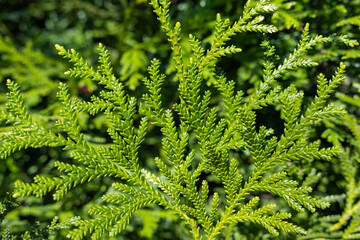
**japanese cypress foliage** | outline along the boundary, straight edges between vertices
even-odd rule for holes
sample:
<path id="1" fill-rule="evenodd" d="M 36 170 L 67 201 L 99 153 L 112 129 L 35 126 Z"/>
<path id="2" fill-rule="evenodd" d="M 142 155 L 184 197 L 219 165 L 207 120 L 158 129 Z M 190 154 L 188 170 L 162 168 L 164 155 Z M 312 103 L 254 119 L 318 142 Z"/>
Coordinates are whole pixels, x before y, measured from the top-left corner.
<path id="1" fill-rule="evenodd" d="M 328 161 L 346 154 L 340 144 L 324 147 L 319 139 L 314 139 L 313 134 L 316 124 L 322 121 L 348 116 L 343 107 L 327 102 L 335 89 L 345 80 L 345 65 L 341 62 L 330 79 L 321 74 L 317 78 L 317 91 L 310 103 L 304 104 L 304 94 L 293 85 L 284 87 L 279 82 L 286 73 L 302 68 L 309 68 L 319 64 L 306 54 L 316 46 L 334 41 L 352 47 L 358 43 L 345 36 L 310 35 L 311 26 L 307 24 L 303 30 L 297 46 L 285 56 L 277 56 L 275 47 L 265 37 L 277 31 L 275 26 L 263 23 L 265 14 L 277 10 L 269 1 L 247 1 L 242 14 L 237 21 L 232 22 L 218 14 L 209 46 L 190 34 L 187 40 L 180 39 L 181 22 L 173 24 L 169 16 L 170 0 L 150 0 L 151 4 L 171 47 L 176 69 L 175 74 L 166 74 L 160 61 L 154 57 L 148 69 L 148 76 L 141 79 L 147 90 L 140 99 L 130 95 L 120 78 L 114 75 L 109 53 L 101 43 L 98 48 L 99 59 L 97 65 L 93 66 L 83 59 L 74 49 L 68 50 L 59 45 L 55 46 L 59 54 L 74 66 L 64 73 L 75 78 L 90 79 L 99 86 L 100 91 L 87 100 L 71 96 L 66 83 L 60 83 L 57 97 L 62 106 L 59 116 L 50 124 L 36 120 L 25 106 L 20 86 L 11 80 L 6 81 L 9 91 L 5 110 L 0 113 L 0 121 L 10 127 L 8 131 L 0 133 L 0 158 L 5 159 L 15 152 L 26 148 L 59 147 L 68 153 L 68 162 L 57 161 L 58 176 L 36 176 L 33 182 L 16 181 L 13 196 L 17 197 L 53 195 L 54 200 L 59 201 L 70 191 L 74 191 L 77 186 L 97 179 L 111 178 L 113 191 L 103 195 L 101 204 L 90 208 L 91 219 L 71 219 L 74 226 L 68 233 L 69 239 L 82 239 L 88 235 L 93 239 L 103 239 L 121 234 L 138 210 L 158 206 L 177 215 L 186 225 L 192 239 L 232 239 L 236 226 L 246 223 L 257 224 L 276 237 L 281 232 L 297 235 L 307 235 L 307 230 L 293 223 L 291 212 L 280 210 L 277 204 L 264 202 L 263 194 L 268 192 L 273 198 L 280 199 L 296 212 L 312 212 L 329 207 L 330 203 L 320 196 L 312 196 L 312 189 L 306 181 L 298 182 L 290 176 L 303 165 L 318 160 Z M 216 67 L 221 57 L 246 51 L 238 46 L 225 44 L 235 35 L 256 32 L 263 33 L 265 39 L 261 44 L 264 54 L 261 83 L 251 92 L 237 89 L 236 84 Z M 108 144 L 95 144 L 85 136 L 80 122 L 83 116 L 93 117 L 105 115 L 107 123 Z M 162 133 L 161 142 L 153 153 L 152 160 L 156 166 L 155 170 L 144 166 L 142 150 L 149 135 L 157 129 Z M 281 134 L 275 134 L 274 130 L 259 123 L 258 114 L 270 106 L 280 112 Z M 164 84 L 168 81 L 176 82 L 177 89 L 171 103 L 163 102 Z M 350 182 L 348 203 L 345 212 L 354 211 L 354 202 L 357 196 L 351 188 L 355 183 L 355 172 L 346 179 Z M 188 41 L 192 51 L 191 57 L 182 55 L 181 41 Z M 343 215 L 333 229 L 341 227 L 347 215 Z M 353 223 L 355 229 L 359 224 L 357 215 Z M 214 180 L 220 187 L 214 189 Z M 344 160 L 342 165 L 351 164 Z"/>

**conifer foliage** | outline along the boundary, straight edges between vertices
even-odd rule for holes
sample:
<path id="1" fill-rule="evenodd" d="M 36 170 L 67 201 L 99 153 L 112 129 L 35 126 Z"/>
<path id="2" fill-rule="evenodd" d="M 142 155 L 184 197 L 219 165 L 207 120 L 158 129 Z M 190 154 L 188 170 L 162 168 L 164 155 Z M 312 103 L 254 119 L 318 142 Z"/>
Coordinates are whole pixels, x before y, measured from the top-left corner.
<path id="1" fill-rule="evenodd" d="M 90 78 L 104 89 L 87 101 L 70 96 L 66 84 L 60 82 L 57 97 L 62 104 L 62 110 L 54 126 L 50 128 L 34 120 L 24 104 L 19 85 L 8 79 L 8 103 L 5 110 L 0 113 L 0 120 L 11 127 L 11 131 L 0 133 L 0 156 L 3 160 L 13 153 L 22 149 L 46 147 L 62 147 L 72 160 L 68 162 L 56 162 L 56 166 L 61 174 L 57 176 L 36 176 L 33 183 L 16 182 L 14 197 L 22 197 L 33 195 L 40 197 L 52 192 L 54 200 L 60 201 L 71 189 L 97 178 L 110 177 L 113 181 L 114 193 L 102 195 L 103 204 L 90 208 L 89 213 L 95 217 L 91 219 L 75 219 L 76 228 L 69 231 L 68 238 L 77 240 L 89 236 L 93 239 L 102 239 L 120 234 L 126 227 L 135 212 L 141 208 L 158 205 L 179 216 L 185 222 L 193 239 L 217 239 L 221 236 L 232 236 L 234 226 L 247 222 L 260 225 L 276 237 L 281 232 L 304 235 L 307 231 L 291 222 L 291 213 L 280 211 L 275 204 L 263 204 L 258 192 L 265 192 L 282 199 L 294 210 L 315 212 L 318 208 L 323 209 L 329 206 L 328 202 L 311 195 L 312 189 L 288 178 L 287 163 L 295 163 L 300 159 L 307 161 L 318 159 L 328 160 L 343 153 L 340 147 L 321 148 L 320 141 L 311 138 L 312 127 L 317 122 L 344 114 L 344 109 L 326 102 L 334 90 L 344 79 L 345 65 L 341 63 L 330 80 L 319 74 L 317 81 L 317 92 L 312 102 L 305 108 L 303 102 L 303 93 L 291 85 L 283 89 L 278 82 L 285 73 L 299 68 L 317 66 L 305 53 L 319 44 L 336 41 L 352 46 L 357 43 L 344 36 L 310 36 L 309 24 L 304 28 L 298 46 L 278 64 L 274 62 L 276 49 L 267 40 L 262 43 L 265 53 L 263 68 L 263 81 L 252 93 L 246 93 L 236 89 L 236 84 L 214 69 L 220 57 L 241 52 L 240 47 L 225 44 L 232 36 L 249 32 L 258 32 L 267 35 L 277 31 L 276 27 L 261 23 L 265 19 L 261 14 L 274 11 L 276 7 L 268 1 L 247 1 L 242 14 L 234 24 L 218 13 L 210 47 L 204 48 L 202 42 L 190 33 L 189 40 L 193 53 L 188 65 L 184 63 L 180 42 L 181 25 L 178 21 L 173 25 L 169 18 L 170 0 L 151 0 L 150 2 L 171 45 L 176 66 L 176 78 L 178 85 L 178 99 L 170 107 L 162 102 L 163 83 L 171 77 L 160 72 L 161 62 L 154 58 L 143 81 L 148 91 L 140 100 L 130 96 L 121 80 L 115 76 L 112 70 L 109 53 L 101 43 L 98 48 L 99 58 L 98 68 L 91 66 L 74 49 L 68 50 L 61 46 L 55 45 L 59 54 L 70 61 L 74 66 L 64 74 L 78 78 Z M 110 145 L 93 145 L 85 138 L 79 123 L 80 114 L 96 115 L 100 113 L 105 114 L 109 123 L 108 134 L 112 141 Z M 153 171 L 142 167 L 140 151 L 150 129 L 150 125 L 158 127 L 162 134 L 160 154 L 153 159 L 159 171 Z M 275 136 L 273 129 L 257 124 L 257 113 L 268 106 L 273 106 L 280 110 L 284 126 L 281 136 Z M 214 176 L 220 181 L 224 191 L 210 191 L 211 182 L 203 178 L 203 174 Z M 215 103 L 206 72 L 210 72 L 216 80 L 214 86 L 221 96 L 221 100 Z M 244 161 L 240 159 L 242 151 L 250 154 L 251 172 L 244 174 Z"/>
<path id="2" fill-rule="evenodd" d="M 342 194 L 334 195 L 330 195 L 325 198 L 332 203 L 341 203 L 342 210 L 341 214 L 335 214 L 323 216 L 316 214 L 311 217 L 311 221 L 312 227 L 309 231 L 308 236 L 298 238 L 301 239 L 316 239 L 320 237 L 327 239 L 360 239 L 360 230 L 359 226 L 360 222 L 360 199 L 359 201 L 360 193 L 359 189 L 360 185 L 360 182 L 358 174 L 359 169 L 358 165 L 360 161 L 359 155 L 360 145 L 360 126 L 359 121 L 350 111 L 338 119 L 331 119 L 331 121 L 327 122 L 328 128 L 323 134 L 328 140 L 338 147 L 343 148 L 343 152 L 339 158 L 341 170 L 344 180 Z M 341 93 L 337 93 L 338 98 L 343 103 L 359 107 L 358 95 L 351 97 L 345 95 Z M 347 131 L 341 133 L 336 125 L 345 127 Z"/>

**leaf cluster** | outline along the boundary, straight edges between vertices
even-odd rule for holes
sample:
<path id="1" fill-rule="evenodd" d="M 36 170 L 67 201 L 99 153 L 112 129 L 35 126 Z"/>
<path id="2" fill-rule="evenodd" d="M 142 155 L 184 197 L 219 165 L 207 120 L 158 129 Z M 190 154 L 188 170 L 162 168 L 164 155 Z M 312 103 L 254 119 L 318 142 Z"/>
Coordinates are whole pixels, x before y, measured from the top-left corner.
<path id="1" fill-rule="evenodd" d="M 288 72 L 318 66 L 317 62 L 306 56 L 307 52 L 319 45 L 336 41 L 352 47 L 358 43 L 345 36 L 310 36 L 310 25 L 305 25 L 298 44 L 291 53 L 281 59 L 276 57 L 276 47 L 266 40 L 261 44 L 265 51 L 261 82 L 249 93 L 236 89 L 236 83 L 214 69 L 221 57 L 239 53 L 247 49 L 225 44 L 238 34 L 255 32 L 267 35 L 278 31 L 275 26 L 264 23 L 264 14 L 274 11 L 277 6 L 268 1 L 247 1 L 240 17 L 233 22 L 218 13 L 208 48 L 193 35 L 189 35 L 188 42 L 192 52 L 188 62 L 184 60 L 181 40 L 182 28 L 180 21 L 173 24 L 170 18 L 170 1 L 150 0 L 151 4 L 171 47 L 177 85 L 177 97 L 171 107 L 163 104 L 164 83 L 173 76 L 162 73 L 160 60 L 154 58 L 148 68 L 148 76 L 141 78 L 148 92 L 139 98 L 130 95 L 122 79 L 114 75 L 109 52 L 101 43 L 98 47 L 98 66 L 92 66 L 74 49 L 67 50 L 62 46 L 56 45 L 57 52 L 73 65 L 65 74 L 73 78 L 88 79 L 99 86 L 99 92 L 87 100 L 71 95 L 66 84 L 59 83 L 57 98 L 61 105 L 58 118 L 51 127 L 35 118 L 28 110 L 18 84 L 8 79 L 8 102 L 0 114 L 0 121 L 10 127 L 8 131 L 0 133 L 0 159 L 6 159 L 17 151 L 31 148 L 58 147 L 69 153 L 69 161 L 57 161 L 55 165 L 60 174 L 56 176 L 37 175 L 32 183 L 21 181 L 15 183 L 14 197 L 24 197 L 32 195 L 43 197 L 50 193 L 57 202 L 79 185 L 106 178 L 111 178 L 113 193 L 103 194 L 102 203 L 89 208 L 90 219 L 74 219 L 75 228 L 69 231 L 68 239 L 82 239 L 89 235 L 94 239 L 117 236 L 126 228 L 135 213 L 143 208 L 152 208 L 157 205 L 178 216 L 187 226 L 190 235 L 195 239 L 216 239 L 222 236 L 229 238 L 234 234 L 235 226 L 247 223 L 260 225 L 274 236 L 279 236 L 279 232 L 304 235 L 306 230 L 291 222 L 292 214 L 288 211 L 279 211 L 277 204 L 267 203 L 260 193 L 267 193 L 290 207 L 295 212 L 314 211 L 329 207 L 329 203 L 321 198 L 312 196 L 310 184 L 302 184 L 288 176 L 294 170 L 289 167 L 303 162 L 310 163 L 316 160 L 329 161 L 344 154 L 342 146 L 324 147 L 320 141 L 311 137 L 316 124 L 332 118 L 347 116 L 344 109 L 328 102 L 333 92 L 345 79 L 345 64 L 341 63 L 331 78 L 318 74 L 316 95 L 309 105 L 304 107 L 304 93 L 292 85 L 283 88 L 279 82 Z M 95 117 L 100 114 L 104 115 L 108 124 L 107 132 L 109 144 L 94 145 L 86 137 L 80 117 L 85 115 Z M 162 135 L 160 152 L 152 158 L 158 171 L 153 171 L 142 164 L 141 150 L 152 127 L 159 129 Z M 270 106 L 279 110 L 284 125 L 282 133 L 277 136 L 272 129 L 258 123 L 257 114 Z M 346 211 L 358 212 L 355 202 L 358 187 L 352 183 L 356 173 L 347 175 L 349 195 Z M 217 179 L 224 191 L 212 190 L 212 183 L 204 174 Z M 352 229 L 357 228 L 358 218 L 354 217 L 354 224 Z M 248 162 L 241 158 L 242 154 L 248 154 Z M 245 164 L 252 166 L 244 173 Z M 349 167 L 344 160 L 344 170 Z M 129 76 L 135 74 L 129 70 Z"/>

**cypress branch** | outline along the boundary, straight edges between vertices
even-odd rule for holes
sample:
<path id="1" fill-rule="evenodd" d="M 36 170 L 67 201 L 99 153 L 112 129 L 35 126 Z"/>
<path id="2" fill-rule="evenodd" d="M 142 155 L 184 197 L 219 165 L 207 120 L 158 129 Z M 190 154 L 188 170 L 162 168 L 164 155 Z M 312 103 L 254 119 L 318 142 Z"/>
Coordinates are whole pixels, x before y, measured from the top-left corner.
<path id="1" fill-rule="evenodd" d="M 89 78 L 104 88 L 87 102 L 70 96 L 66 84 L 60 82 L 57 96 L 62 105 L 62 109 L 54 127 L 49 130 L 45 124 L 35 122 L 24 105 L 19 86 L 11 81 L 7 83 L 9 90 L 7 108 L 1 113 L 0 120 L 12 126 L 10 132 L 0 133 L 0 156 L 2 160 L 20 149 L 58 146 L 69 152 L 70 163 L 56 162 L 55 166 L 63 175 L 52 177 L 36 176 L 33 183 L 16 182 L 14 196 L 19 197 L 34 195 L 41 197 L 54 190 L 53 198 L 58 201 L 78 185 L 108 176 L 113 182 L 112 187 L 118 192 L 102 196 L 104 203 L 89 210 L 92 219 L 74 221 L 78 227 L 68 232 L 69 239 L 83 239 L 90 234 L 92 239 L 102 239 L 107 235 L 111 237 L 122 232 L 138 209 L 158 205 L 176 214 L 186 223 L 194 239 L 216 239 L 223 235 L 230 236 L 235 225 L 247 222 L 259 225 L 275 236 L 279 236 L 279 231 L 301 235 L 306 234 L 306 230 L 290 222 L 292 217 L 290 213 L 278 211 L 277 204 L 259 205 L 264 202 L 256 193 L 265 192 L 284 200 L 288 206 L 299 212 L 306 211 L 315 212 L 317 208 L 326 209 L 330 203 L 311 195 L 312 188 L 290 178 L 285 164 L 301 160 L 310 162 L 316 159 L 329 160 L 344 153 L 339 146 L 322 148 L 320 142 L 309 137 L 315 123 L 331 118 L 345 116 L 345 110 L 327 102 L 330 96 L 344 79 L 345 66 L 342 62 L 331 79 L 327 80 L 323 75 L 318 75 L 317 95 L 306 110 L 303 105 L 303 92 L 291 85 L 283 90 L 278 83 L 284 74 L 294 70 L 316 66 L 316 62 L 305 57 L 306 53 L 317 45 L 330 42 L 335 39 L 351 46 L 354 42 L 343 36 L 337 37 L 310 36 L 310 27 L 306 24 L 298 45 L 280 64 L 276 64 L 276 50 L 267 40 L 262 43 L 265 53 L 263 80 L 252 93 L 245 95 L 243 91 L 236 89 L 235 82 L 213 70 L 220 57 L 247 51 L 234 46 L 225 46 L 226 42 L 238 33 L 257 32 L 269 34 L 278 30 L 272 25 L 262 24 L 264 17 L 260 14 L 273 11 L 277 8 L 268 1 L 247 1 L 242 15 L 234 23 L 217 15 L 209 49 L 202 47 L 201 41 L 190 35 L 189 40 L 193 53 L 189 64 L 185 64 L 180 45 L 181 23 L 172 26 L 169 16 L 170 0 L 151 0 L 150 2 L 171 45 L 176 66 L 179 99 L 170 107 L 164 107 L 161 95 L 163 84 L 170 77 L 160 72 L 161 61 L 153 59 L 143 82 L 148 92 L 138 99 L 129 95 L 122 83 L 113 73 L 109 53 L 103 45 L 98 44 L 99 66 L 95 68 L 85 61 L 74 49 L 68 50 L 59 45 L 55 46 L 59 53 L 73 65 L 65 74 L 77 78 Z M 109 147 L 93 145 L 85 138 L 80 123 L 80 114 L 96 115 L 103 112 L 109 124 L 107 132 L 111 141 Z M 142 166 L 140 152 L 149 131 L 149 124 L 158 127 L 162 134 L 160 154 L 153 159 L 159 171 L 153 171 Z M 258 125 L 257 112 L 268 106 L 278 107 L 285 123 L 283 135 L 276 137 L 273 129 Z M 214 96 L 204 74 L 204 68 L 210 69 L 216 80 L 214 86 L 222 97 L 219 103 L 213 103 Z M 234 152 L 247 152 L 253 165 L 247 173 L 243 175 L 241 157 Z M 224 192 L 210 191 L 212 182 L 201 178 L 202 173 L 218 178 Z M 350 187 L 349 192 L 352 200 L 347 203 L 347 213 L 353 213 L 359 209 L 354 190 Z M 355 217 L 345 233 L 349 236 L 357 236 L 356 227 L 359 219 Z M 333 230 L 345 224 L 343 215 Z M 352 174 L 347 180 L 354 182 Z M 355 131 L 356 127 L 351 124 L 351 129 Z"/>

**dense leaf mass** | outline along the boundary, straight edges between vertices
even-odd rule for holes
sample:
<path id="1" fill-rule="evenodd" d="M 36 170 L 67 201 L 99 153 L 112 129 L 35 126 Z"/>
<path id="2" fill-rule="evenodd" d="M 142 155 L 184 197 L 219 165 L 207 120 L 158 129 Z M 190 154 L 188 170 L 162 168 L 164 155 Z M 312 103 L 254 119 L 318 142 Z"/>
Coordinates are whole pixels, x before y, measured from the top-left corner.
<path id="1" fill-rule="evenodd" d="M 7 80 L 6 102 L 0 109 L 0 162 L 14 162 L 15 155 L 25 156 L 29 150 L 50 151 L 46 155 L 53 170 L 34 174 L 33 181 L 20 176 L 15 178 L 11 195 L 7 194 L 0 203 L 0 224 L 8 213 L 33 196 L 63 203 L 63 209 L 56 209 L 60 214 L 47 227 L 39 226 L 21 235 L 23 239 L 52 239 L 57 236 L 72 239 L 117 239 L 130 233 L 154 240 L 156 229 L 162 232 L 160 221 L 170 221 L 179 225 L 180 239 L 262 239 L 288 237 L 302 239 L 331 238 L 360 239 L 360 182 L 357 170 L 360 148 L 359 97 L 336 91 L 347 86 L 346 62 L 341 62 L 329 72 L 317 73 L 311 70 L 320 66 L 324 60 L 316 51 L 326 51 L 324 46 L 337 50 L 333 57 L 343 56 L 343 60 L 357 58 L 359 42 L 346 35 L 328 35 L 312 34 L 312 25 L 302 23 L 301 9 L 294 7 L 294 15 L 286 13 L 295 3 L 284 1 L 250 0 L 236 10 L 237 18 L 231 19 L 217 14 L 205 33 L 188 25 L 188 20 L 178 21 L 170 0 L 150 0 L 149 4 L 160 24 L 171 53 L 165 56 L 160 48 L 159 53 L 152 47 L 162 41 L 155 38 L 141 46 L 136 36 L 129 36 L 123 42 L 133 47 L 120 56 L 112 57 L 112 51 L 100 43 L 97 48 L 98 61 L 95 65 L 79 52 L 60 43 L 55 45 L 57 52 L 71 65 L 64 75 L 72 80 L 53 83 L 54 71 L 44 71 L 37 82 L 30 82 L 19 69 L 19 79 L 12 68 L 3 76 L 14 76 L 15 80 Z M 245 36 L 262 36 L 262 42 L 256 42 L 263 50 L 261 60 L 254 60 L 256 67 L 251 79 L 245 85 L 243 80 L 229 80 L 234 73 L 220 70 L 222 59 L 241 56 L 253 50 L 237 41 Z M 65 64 L 57 65 L 44 57 L 38 57 L 30 48 L 21 52 L 7 39 L 0 36 L 0 50 L 14 62 L 32 69 L 31 74 L 41 71 L 41 67 L 63 69 Z M 293 27 L 300 29 L 297 44 L 290 44 L 292 49 L 280 48 L 274 39 L 283 35 L 277 31 Z M 356 15 L 337 22 L 336 26 L 360 25 Z M 119 1 L 126 7 L 130 7 L 129 14 L 147 1 Z M 74 199 L 84 212 L 66 212 L 69 199 Z M 336 177 L 341 178 L 339 183 L 342 192 L 331 189 L 327 184 Z M 3 239 L 17 239 L 7 227 L 1 234 Z M 272 119 L 261 119 L 270 111 L 280 116 Z M 178 9 L 190 7 L 191 3 L 173 3 Z M 108 36 L 115 29 L 108 25 L 107 31 L 96 33 Z M 36 100 L 31 101 L 32 90 L 39 87 Z M 140 218 L 143 231 L 133 230 Z M 47 106 L 40 105 L 44 97 L 49 97 Z M 14 57 L 22 54 L 30 57 L 24 60 Z M 238 79 L 246 77 L 240 67 Z M 311 82 L 316 82 L 316 89 L 311 92 Z M 325 167 L 334 165 L 341 166 L 330 170 Z M 90 11 L 92 6 L 80 1 Z M 29 61 L 32 56 L 41 63 Z M 95 189 L 93 195 L 87 195 L 90 189 Z M 353 85 L 360 93 L 360 84 Z M 122 65 L 118 69 L 113 59 Z M 58 149 L 52 154 L 49 149 Z"/>

